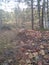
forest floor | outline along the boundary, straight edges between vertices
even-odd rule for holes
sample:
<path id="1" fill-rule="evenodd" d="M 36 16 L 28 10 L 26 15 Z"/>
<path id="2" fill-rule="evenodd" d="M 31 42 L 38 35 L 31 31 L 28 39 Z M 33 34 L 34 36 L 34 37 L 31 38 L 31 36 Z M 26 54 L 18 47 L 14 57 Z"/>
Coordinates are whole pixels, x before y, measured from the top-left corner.
<path id="1" fill-rule="evenodd" d="M 13 33 L 11 34 L 11 31 L 10 31 L 11 36 L 9 34 L 7 34 L 7 32 L 5 32 L 5 34 L 4 34 L 4 38 L 6 38 L 6 39 L 10 39 L 10 41 L 8 42 L 8 45 L 10 46 L 10 44 L 9 43 L 13 43 L 11 44 L 12 46 L 11 48 L 6 48 L 6 47 L 4 47 L 2 52 L 0 52 L 0 65 L 31 65 L 32 64 L 32 65 L 49 65 L 49 31 L 21 30 L 16 34 L 16 32 L 14 31 L 15 33 L 14 34 Z M 10 38 L 7 38 L 7 37 L 10 36 Z M 6 36 L 6 34 L 9 36 Z M 7 43 L 7 40 L 6 40 L 6 43 Z M 0 36 L 3 37 L 3 36 Z M 2 42 L 2 43 L 4 43 Z M 4 40 L 4 39 L 3 39 Z M 4 41 L 5 42 L 5 41 Z M 6 44 L 5 45 L 6 45 Z"/>

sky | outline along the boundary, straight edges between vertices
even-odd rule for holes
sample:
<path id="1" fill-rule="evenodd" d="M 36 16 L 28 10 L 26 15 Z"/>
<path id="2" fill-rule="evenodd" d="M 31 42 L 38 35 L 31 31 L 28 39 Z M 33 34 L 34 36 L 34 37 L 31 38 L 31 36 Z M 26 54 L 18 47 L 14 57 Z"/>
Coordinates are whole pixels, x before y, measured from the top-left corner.
<path id="1" fill-rule="evenodd" d="M 4 9 L 2 10 L 10 12 L 13 11 L 14 7 L 18 7 L 18 2 L 15 2 L 15 0 L 6 0 L 6 3 L 5 0 L 0 0 L 0 9 Z M 24 9 L 22 8 L 27 8 L 27 5 L 24 3 L 20 3 L 19 6 L 22 11 Z M 9 2 L 7 4 L 7 1 L 11 1 Z M 38 4 L 36 3 L 38 2 L 34 3 L 34 4 Z M 33 0 L 35 1 L 37 0 Z M 42 5 L 42 2 L 41 3 Z"/>
<path id="2" fill-rule="evenodd" d="M 4 0 L 4 2 L 1 2 L 1 0 L 0 1 L 0 9 L 4 9 L 2 10 L 10 12 L 13 11 L 14 6 L 15 7 L 18 7 L 18 2 L 14 2 L 14 0 L 9 0 L 11 1 L 7 3 L 6 1 L 6 4 Z M 25 3 L 20 3 L 19 6 L 22 11 L 24 9 L 22 8 L 27 8 L 27 4 L 26 6 Z"/>

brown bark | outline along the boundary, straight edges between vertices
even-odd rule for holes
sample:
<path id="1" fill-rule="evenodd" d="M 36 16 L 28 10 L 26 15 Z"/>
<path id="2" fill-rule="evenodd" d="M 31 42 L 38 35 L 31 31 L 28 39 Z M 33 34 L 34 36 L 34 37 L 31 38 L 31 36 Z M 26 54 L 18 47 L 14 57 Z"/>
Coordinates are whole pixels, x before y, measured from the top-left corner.
<path id="1" fill-rule="evenodd" d="M 32 20 L 31 18 L 32 24 L 32 30 L 34 26 L 33 27 L 34 23 L 33 25 L 34 20 L 33 13 L 33 0 L 31 0 L 31 12 Z"/>

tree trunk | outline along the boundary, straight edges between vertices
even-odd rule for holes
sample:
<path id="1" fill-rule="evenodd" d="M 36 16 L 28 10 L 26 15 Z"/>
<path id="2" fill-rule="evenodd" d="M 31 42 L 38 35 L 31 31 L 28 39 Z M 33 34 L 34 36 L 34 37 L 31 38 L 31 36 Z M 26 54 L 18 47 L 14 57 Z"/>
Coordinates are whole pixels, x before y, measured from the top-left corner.
<path id="1" fill-rule="evenodd" d="M 41 28 L 44 28 L 44 24 L 43 24 L 45 16 L 45 0 L 43 1 L 42 10 L 42 19 L 41 24 Z"/>
<path id="2" fill-rule="evenodd" d="M 37 0 L 38 9 L 38 13 L 39 23 L 39 27 L 41 27 L 40 16 L 40 0 Z"/>
<path id="3" fill-rule="evenodd" d="M 48 0 L 47 1 L 47 21 L 49 18 L 48 14 L 49 16 L 48 9 Z"/>
<path id="4" fill-rule="evenodd" d="M 32 30 L 34 26 L 33 27 L 34 23 L 33 25 L 34 20 L 33 13 L 33 0 L 31 0 L 31 13 L 32 21 L 31 19 L 32 23 Z"/>
<path id="5" fill-rule="evenodd" d="M 44 28 L 43 23 L 44 20 L 43 19 L 44 15 L 43 17 L 43 6 L 42 8 L 42 16 L 41 27 Z"/>

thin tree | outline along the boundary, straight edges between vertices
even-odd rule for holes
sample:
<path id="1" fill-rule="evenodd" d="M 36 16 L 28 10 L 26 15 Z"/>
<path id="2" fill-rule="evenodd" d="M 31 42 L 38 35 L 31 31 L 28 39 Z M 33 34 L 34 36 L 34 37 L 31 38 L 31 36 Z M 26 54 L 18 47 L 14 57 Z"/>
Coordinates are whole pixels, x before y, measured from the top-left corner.
<path id="1" fill-rule="evenodd" d="M 34 26 L 33 27 L 34 23 L 33 25 L 34 20 L 33 13 L 33 0 L 31 0 L 31 13 L 32 21 L 31 19 L 32 23 L 32 30 Z"/>
<path id="2" fill-rule="evenodd" d="M 49 15 L 48 10 L 48 0 L 47 1 L 47 20 L 49 20 L 48 16 L 49 17 L 48 13 Z"/>
<path id="3" fill-rule="evenodd" d="M 44 23 L 43 25 L 45 14 L 44 16 L 45 12 L 45 0 L 44 0 L 42 6 L 42 19 L 41 24 L 41 28 L 44 28 Z"/>
<path id="4" fill-rule="evenodd" d="M 40 16 L 40 0 L 37 0 L 38 12 L 39 23 L 39 27 L 41 27 Z"/>

